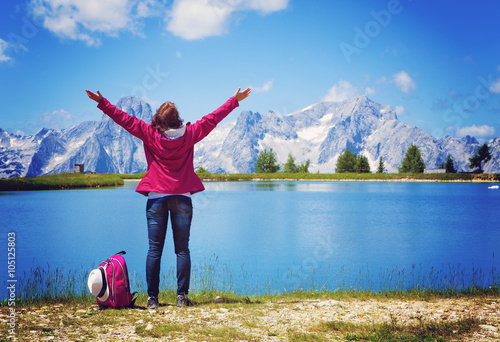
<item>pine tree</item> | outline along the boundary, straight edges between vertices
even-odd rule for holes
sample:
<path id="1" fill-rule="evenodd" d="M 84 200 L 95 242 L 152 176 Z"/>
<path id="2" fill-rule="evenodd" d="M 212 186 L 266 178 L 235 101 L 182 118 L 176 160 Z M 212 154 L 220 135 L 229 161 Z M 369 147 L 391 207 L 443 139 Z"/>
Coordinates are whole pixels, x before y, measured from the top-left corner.
<path id="1" fill-rule="evenodd" d="M 457 173 L 457 171 L 454 164 L 454 160 L 452 159 L 451 155 L 448 154 L 447 157 L 446 162 L 444 166 L 445 170 L 446 168 L 446 173 Z"/>
<path id="2" fill-rule="evenodd" d="M 203 166 L 201 166 L 195 171 L 198 176 L 203 175 L 205 175 L 209 173 Z"/>
<path id="3" fill-rule="evenodd" d="M 339 157 L 337 161 L 335 172 L 337 173 L 352 172 L 356 172 L 357 155 L 352 152 L 352 149 L 346 149 Z"/>
<path id="4" fill-rule="evenodd" d="M 384 173 L 385 167 L 384 163 L 382 159 L 382 157 L 380 157 L 379 160 L 379 164 L 377 169 L 377 173 Z"/>
<path id="5" fill-rule="evenodd" d="M 402 166 L 398 169 L 400 173 L 423 173 L 425 168 L 425 164 L 421 156 L 420 151 L 417 146 L 412 144 L 408 149 L 402 162 Z"/>
<path id="6" fill-rule="evenodd" d="M 297 168 L 297 172 L 300 173 L 309 173 L 308 168 L 310 164 L 310 160 L 309 159 L 304 163 L 300 164 Z"/>
<path id="7" fill-rule="evenodd" d="M 362 155 L 360 155 L 357 157 L 356 164 L 356 172 L 361 173 L 368 173 L 371 171 L 370 168 L 369 162 L 367 157 Z"/>
<path id="8" fill-rule="evenodd" d="M 266 148 L 258 154 L 257 159 L 255 166 L 255 172 L 260 173 L 274 173 L 279 171 L 281 167 L 277 163 L 277 161 L 276 156 L 271 147 L 269 153 Z"/>
<path id="9" fill-rule="evenodd" d="M 473 157 L 469 159 L 470 163 L 469 167 L 470 169 L 479 168 L 479 172 L 481 173 L 484 171 L 482 170 L 483 162 L 487 163 L 491 158 L 492 157 L 489 151 L 489 148 L 486 143 L 481 146 L 477 152 Z"/>
<path id="10" fill-rule="evenodd" d="M 291 153 L 289 153 L 287 162 L 284 164 L 282 172 L 285 173 L 295 173 L 299 171 L 297 171 L 297 167 L 295 164 L 295 160 Z"/>

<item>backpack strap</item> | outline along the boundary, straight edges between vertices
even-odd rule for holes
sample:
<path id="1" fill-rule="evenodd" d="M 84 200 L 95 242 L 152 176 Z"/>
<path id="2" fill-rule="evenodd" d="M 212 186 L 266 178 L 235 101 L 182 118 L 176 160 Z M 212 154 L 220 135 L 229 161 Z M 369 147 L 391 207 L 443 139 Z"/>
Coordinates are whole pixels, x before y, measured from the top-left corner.
<path id="1" fill-rule="evenodd" d="M 133 307 L 135 306 L 135 302 L 138 298 L 138 293 L 137 291 L 132 293 L 133 297 L 133 299 L 131 301 L 129 305 L 129 307 Z"/>

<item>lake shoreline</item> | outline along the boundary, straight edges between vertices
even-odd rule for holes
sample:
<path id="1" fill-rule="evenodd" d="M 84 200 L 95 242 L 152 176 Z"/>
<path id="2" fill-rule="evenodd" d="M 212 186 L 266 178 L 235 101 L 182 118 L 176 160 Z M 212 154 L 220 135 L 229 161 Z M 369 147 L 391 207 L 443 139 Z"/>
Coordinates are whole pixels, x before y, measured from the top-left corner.
<path id="1" fill-rule="evenodd" d="M 500 182 L 499 180 L 493 180 L 473 179 L 469 180 L 457 179 L 448 180 L 438 179 L 422 179 L 412 178 L 390 179 L 327 179 L 301 178 L 303 179 L 285 178 L 250 178 L 248 179 L 244 178 L 240 179 L 208 178 L 200 178 L 201 180 L 206 182 L 243 181 L 254 181 L 258 182 L 263 181 L 278 181 L 295 182 L 293 181 L 301 182 L 305 182 L 309 181 L 316 182 L 425 182 L 430 183 L 434 182 L 453 183 L 496 183 Z M 124 179 L 124 181 L 141 181 L 138 179 Z"/>
<path id="2" fill-rule="evenodd" d="M 256 174 L 224 174 L 204 173 L 198 175 L 203 182 L 247 182 L 251 181 L 262 182 L 277 182 L 281 181 L 290 182 L 397 182 L 437 182 L 476 183 L 500 183 L 500 174 L 441 174 L 437 175 L 421 174 L 325 174 L 311 174 L 307 173 L 291 174 L 282 173 Z M 0 191 L 18 191 L 51 190 L 86 189 L 123 186 L 124 182 L 139 182 L 145 174 L 91 174 L 63 173 L 61 174 L 47 175 L 35 177 L 20 177 L 4 179 L 0 179 Z"/>
<path id="3" fill-rule="evenodd" d="M 302 181 L 360 182 L 451 182 L 474 183 L 496 183 L 500 182 L 500 174 L 474 174 L 470 173 L 440 174 L 391 174 L 385 173 L 381 174 L 373 173 L 342 173 L 336 174 L 286 173 L 264 173 L 242 174 L 197 173 L 202 181 L 210 182 L 225 181 L 287 181 L 291 182 L 295 181 L 304 182 Z"/>
<path id="4" fill-rule="evenodd" d="M 450 182 L 473 183 L 500 183 L 500 174 L 442 174 L 438 176 L 428 175 L 388 174 L 293 174 L 285 174 L 281 173 L 269 174 L 223 174 L 205 173 L 198 175 L 201 180 L 207 182 L 254 181 L 258 182 L 267 181 L 305 182 L 309 181 L 318 182 L 324 181 L 339 182 Z M 124 181 L 131 182 L 139 182 L 143 175 L 139 176 L 133 175 L 119 175 Z"/>

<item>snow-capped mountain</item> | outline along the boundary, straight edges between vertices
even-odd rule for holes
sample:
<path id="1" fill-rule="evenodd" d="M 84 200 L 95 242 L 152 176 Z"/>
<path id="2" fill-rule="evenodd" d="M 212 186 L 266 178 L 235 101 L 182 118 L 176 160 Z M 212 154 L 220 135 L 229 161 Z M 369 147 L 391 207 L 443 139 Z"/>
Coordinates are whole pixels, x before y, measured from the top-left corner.
<path id="1" fill-rule="evenodd" d="M 273 149 L 277 156 L 278 162 L 285 163 L 290 152 L 295 157 L 298 164 L 310 160 L 310 172 L 334 173 L 338 156 L 347 148 L 351 148 L 355 153 L 365 155 L 369 160 L 372 172 L 376 170 L 381 156 L 388 172 L 397 172 L 407 150 L 411 144 L 418 145 L 427 168 L 435 168 L 445 161 L 448 154 L 452 156 L 459 170 L 468 171 L 469 158 L 476 153 L 479 146 L 478 140 L 469 136 L 459 139 L 448 136 L 437 139 L 417 127 L 408 125 L 399 121 L 393 108 L 376 103 L 363 96 L 340 102 L 322 102 L 287 115 L 272 112 L 262 115 L 250 112 L 242 112 L 237 121 L 222 125 L 197 145 L 195 156 L 195 166 L 204 166 L 207 170 L 246 173 L 254 171 L 254 166 L 258 153 L 264 149 Z M 490 161 L 486 166 L 487 172 L 499 172 L 500 165 Z M 500 154 L 500 139 L 496 139 L 496 145 L 491 143 L 491 152 Z"/>
<path id="2" fill-rule="evenodd" d="M 104 115 L 100 121 L 87 121 L 63 130 L 42 129 L 34 135 L 24 136 L 12 135 L 0 129 L 0 177 L 5 178 L 16 176 L 24 176 L 28 177 L 52 173 L 72 172 L 75 164 L 84 164 L 87 171 L 118 173 L 138 173 L 146 168 L 146 162 L 141 141 L 129 134 L 116 124 L 108 117 Z M 117 107 L 147 122 L 151 122 L 152 114 L 150 105 L 136 97 L 124 97 L 117 103 Z"/>
<path id="3" fill-rule="evenodd" d="M 310 160 L 310 172 L 333 173 L 339 155 L 348 147 L 356 153 L 365 155 L 369 160 L 372 171 L 376 170 L 381 156 L 388 172 L 396 172 L 410 144 L 418 145 L 427 168 L 436 168 L 450 153 L 460 171 L 468 171 L 469 158 L 475 154 L 480 145 L 476 139 L 469 136 L 459 139 L 448 136 L 436 139 L 417 127 L 399 122 L 393 108 L 376 103 L 364 96 L 340 102 L 324 102 L 312 105 L 302 110 L 285 115 L 271 111 L 263 115 L 249 111 L 241 112 L 236 121 L 222 123 L 195 147 L 195 168 L 201 166 L 213 172 L 244 173 L 253 172 L 258 153 L 264 149 L 274 149 L 279 163 L 285 163 L 290 152 L 295 158 L 297 164 Z M 41 129 L 37 134 L 28 136 L 14 135 L 0 129 L 0 177 L 29 176 L 72 171 L 75 163 L 85 164 L 85 171 L 121 173 L 137 173 L 147 168 L 141 141 L 133 137 L 104 115 L 101 121 L 87 121 L 64 130 Z M 152 111 L 147 103 L 134 96 L 130 96 L 121 99 L 116 106 L 147 122 L 151 121 Z M 500 172 L 500 137 L 487 142 L 493 159 L 485 165 L 485 171 L 491 173 Z"/>

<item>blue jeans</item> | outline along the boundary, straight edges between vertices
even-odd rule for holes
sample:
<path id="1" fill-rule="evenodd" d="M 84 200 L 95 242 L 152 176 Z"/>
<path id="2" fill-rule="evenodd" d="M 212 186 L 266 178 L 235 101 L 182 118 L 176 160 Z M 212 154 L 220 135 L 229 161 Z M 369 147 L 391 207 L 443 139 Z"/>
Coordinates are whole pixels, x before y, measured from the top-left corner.
<path id="1" fill-rule="evenodd" d="M 146 263 L 146 277 L 148 289 L 148 295 L 158 297 L 159 289 L 161 256 L 163 252 L 168 220 L 170 214 L 172 227 L 175 251 L 177 258 L 177 274 L 178 294 L 188 294 L 190 282 L 191 264 L 189 246 L 190 229 L 192 217 L 192 203 L 190 198 L 182 195 L 174 195 L 155 199 L 148 199 L 146 211 L 148 229 L 149 247 Z"/>

